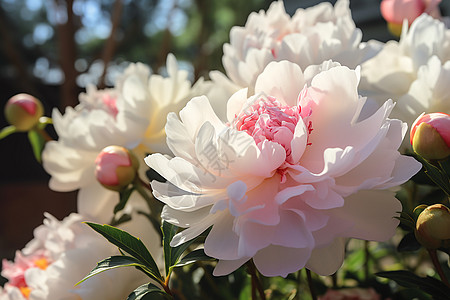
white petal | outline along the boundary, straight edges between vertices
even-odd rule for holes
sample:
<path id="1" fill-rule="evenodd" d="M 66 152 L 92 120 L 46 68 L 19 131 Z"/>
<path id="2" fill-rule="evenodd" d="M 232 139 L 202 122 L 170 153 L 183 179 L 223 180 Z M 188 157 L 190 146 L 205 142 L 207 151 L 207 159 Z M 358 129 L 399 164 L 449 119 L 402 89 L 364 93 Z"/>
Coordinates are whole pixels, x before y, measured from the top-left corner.
<path id="1" fill-rule="evenodd" d="M 255 87 L 255 93 L 257 94 L 261 92 L 274 97 L 279 101 L 285 105 L 293 106 L 297 104 L 298 96 L 305 83 L 302 72 L 299 66 L 293 63 L 286 61 L 279 62 L 272 62 L 267 65 L 262 74 L 258 76 Z"/>
<path id="2" fill-rule="evenodd" d="M 320 275 L 325 276 L 330 275 L 336 272 L 341 266 L 344 260 L 345 256 L 345 238 L 336 238 L 331 244 L 324 247 L 319 248 L 315 248 L 312 252 L 310 257 L 306 265 L 306 268 Z"/>

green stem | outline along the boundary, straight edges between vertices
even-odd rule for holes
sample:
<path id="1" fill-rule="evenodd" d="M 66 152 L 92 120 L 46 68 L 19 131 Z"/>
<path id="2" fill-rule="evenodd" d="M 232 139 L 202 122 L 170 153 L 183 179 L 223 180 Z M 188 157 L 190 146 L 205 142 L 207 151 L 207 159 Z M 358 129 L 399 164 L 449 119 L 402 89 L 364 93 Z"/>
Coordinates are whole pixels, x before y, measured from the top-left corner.
<path id="1" fill-rule="evenodd" d="M 439 262 L 437 255 L 437 251 L 434 249 L 427 249 L 433 264 L 442 281 L 446 286 L 450 287 L 450 285 L 443 271 L 440 263 Z"/>
<path id="2" fill-rule="evenodd" d="M 364 269 L 365 281 L 367 282 L 369 279 L 369 262 L 370 256 L 369 245 L 369 241 L 365 240 L 367 241 L 364 241 L 364 255 L 365 253 L 364 260 L 365 258 L 364 265 Z"/>
<path id="3" fill-rule="evenodd" d="M 156 231 L 157 232 L 162 234 L 160 229 L 161 225 L 161 220 L 160 215 L 162 208 L 163 204 L 159 201 L 150 196 L 146 190 L 150 187 L 147 187 L 144 181 L 137 176 L 134 182 L 134 186 L 136 190 L 144 199 L 149 209 L 150 213 L 148 214 L 144 213 L 149 219 Z"/>
<path id="4" fill-rule="evenodd" d="M 247 262 L 247 267 L 248 271 L 251 276 L 252 284 L 252 299 L 256 299 L 256 289 L 260 295 L 260 299 L 265 300 L 266 300 L 265 294 L 261 283 L 258 277 L 256 267 L 253 262 L 252 260 L 251 260 Z"/>
<path id="5" fill-rule="evenodd" d="M 306 269 L 307 279 L 310 292 L 312 299 L 313 300 L 317 300 L 317 296 L 314 288 L 312 280 L 311 271 L 308 269 Z"/>

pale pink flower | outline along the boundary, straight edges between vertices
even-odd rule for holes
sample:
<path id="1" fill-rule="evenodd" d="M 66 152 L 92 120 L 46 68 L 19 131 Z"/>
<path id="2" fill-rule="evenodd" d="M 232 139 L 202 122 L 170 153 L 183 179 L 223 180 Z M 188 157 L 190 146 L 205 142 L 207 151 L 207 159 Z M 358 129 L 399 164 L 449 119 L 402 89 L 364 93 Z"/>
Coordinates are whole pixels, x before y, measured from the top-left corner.
<path id="1" fill-rule="evenodd" d="M 387 118 L 393 107 L 391 99 L 371 115 L 360 115 L 366 100 L 358 96 L 359 72 L 331 62 L 307 68 L 304 73 L 297 64 L 286 61 L 270 63 L 256 80 L 255 94 L 248 97 L 246 88 L 239 91 L 228 100 L 227 123 L 222 122 L 215 114 L 206 96 L 193 98 L 179 114 L 169 114 L 166 129 L 169 146 L 176 157 L 171 159 L 161 154 L 153 154 L 146 158 L 147 164 L 167 179 L 167 183 L 152 182 L 155 197 L 165 203 L 161 218 L 186 229 L 175 236 L 170 245 L 175 246 L 194 238 L 212 226 L 204 245 L 205 253 L 220 260 L 213 274 L 220 275 L 228 274 L 252 258 L 257 268 L 266 276 L 285 276 L 304 267 L 323 275 L 335 273 L 344 259 L 345 240 L 351 238 L 384 241 L 394 234 L 398 221 L 394 218 L 402 208 L 390 188 L 403 183 L 419 170 L 421 165 L 412 158 L 400 155 L 397 150 L 406 132 L 406 123 Z"/>
<path id="2" fill-rule="evenodd" d="M 149 153 L 157 152 L 170 153 L 166 145 L 166 138 L 164 128 L 166 117 L 169 112 L 178 112 L 193 96 L 204 93 L 210 87 L 201 79 L 193 86 L 188 79 L 188 71 L 179 69 L 177 61 L 173 55 L 169 54 L 167 58 L 167 78 L 157 74 L 151 74 L 148 67 L 141 63 L 131 64 L 117 81 L 114 88 L 102 90 L 89 86 L 86 93 L 79 94 L 80 104 L 74 108 L 68 107 L 63 115 L 55 108 L 52 115 L 54 126 L 59 138 L 46 144 L 42 157 L 44 169 L 52 176 L 49 183 L 50 188 L 57 191 L 70 191 L 79 189 L 78 198 L 78 212 L 100 223 L 110 222 L 112 216 L 113 208 L 119 201 L 119 193 L 107 190 L 98 183 L 95 177 L 95 161 L 101 150 L 108 146 L 113 145 L 121 146 L 133 151 L 140 161 Z M 140 176 L 145 178 L 146 165 L 141 163 Z M 140 209 L 146 211 L 145 203 Z"/>
<path id="3" fill-rule="evenodd" d="M 35 229 L 33 238 L 22 251 L 17 251 L 14 262 L 3 261 L 2 275 L 9 280 L 0 292 L 0 300 L 38 300 L 61 299 L 70 300 L 125 299 L 133 289 L 148 281 L 148 277 L 134 269 L 123 268 L 100 274 L 86 281 L 75 287 L 76 283 L 89 273 L 95 266 L 98 261 L 113 255 L 120 255 L 117 248 L 87 226 L 81 223 L 86 218 L 78 214 L 72 214 L 60 222 L 49 214 L 45 214 L 44 224 Z M 157 234 L 148 230 L 141 230 L 150 226 L 144 216 L 135 216 L 133 222 L 126 224 L 124 229 L 140 237 L 154 254 L 158 252 L 159 245 L 155 245 L 154 240 L 158 238 Z"/>
<path id="4" fill-rule="evenodd" d="M 217 71 L 210 72 L 210 76 L 217 86 L 208 95 L 212 102 L 213 107 L 220 107 L 217 113 L 221 110 L 225 111 L 226 101 L 233 93 L 242 88 L 248 88 L 250 93 L 254 93 L 254 85 L 258 76 L 270 62 L 275 61 L 288 60 L 297 64 L 304 70 L 307 66 L 320 64 L 324 61 L 331 59 L 351 68 L 355 67 L 377 53 L 380 49 L 381 44 L 374 41 L 361 43 L 362 33 L 355 25 L 352 19 L 348 0 L 338 0 L 334 7 L 327 1 L 306 9 L 298 9 L 291 18 L 286 12 L 283 1 L 273 1 L 266 13 L 262 10 L 250 14 L 244 27 L 234 26 L 230 32 L 230 42 L 223 46 L 224 55 L 222 60 L 227 76 Z M 225 116 L 219 115 L 223 120 Z"/>
<path id="5" fill-rule="evenodd" d="M 372 99 L 381 106 L 387 98 L 393 99 L 396 103 L 392 116 L 404 121 L 410 126 L 417 117 L 423 112 L 434 112 L 439 111 L 450 114 L 450 95 L 447 91 L 450 78 L 450 30 L 445 27 L 444 23 L 427 15 L 423 14 L 413 22 L 410 28 L 404 28 L 399 42 L 389 41 L 379 54 L 361 65 L 361 79 L 360 92 Z"/>

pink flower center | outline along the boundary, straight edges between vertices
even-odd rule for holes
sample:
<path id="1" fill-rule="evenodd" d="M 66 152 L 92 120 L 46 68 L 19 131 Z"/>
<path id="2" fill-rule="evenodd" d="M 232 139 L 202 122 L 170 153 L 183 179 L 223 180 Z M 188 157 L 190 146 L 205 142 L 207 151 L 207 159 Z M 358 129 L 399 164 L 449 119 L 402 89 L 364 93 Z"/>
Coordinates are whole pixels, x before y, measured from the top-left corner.
<path id="1" fill-rule="evenodd" d="M 29 256 L 24 256 L 21 252 L 17 252 L 15 260 L 13 263 L 3 260 L 3 266 L 2 275 L 9 280 L 7 284 L 17 287 L 22 293 L 24 297 L 28 299 L 31 290 L 28 286 L 25 279 L 25 271 L 31 268 L 39 268 L 45 270 L 51 263 L 51 262 L 44 253 L 43 251 L 39 251 Z"/>
<path id="2" fill-rule="evenodd" d="M 278 143 L 286 149 L 286 161 L 289 163 L 293 163 L 291 155 L 292 151 L 291 146 L 291 142 L 294 136 L 295 128 L 299 121 L 303 122 L 301 114 L 301 107 L 297 106 L 292 106 L 283 105 L 274 98 L 270 96 L 266 98 L 260 98 L 251 106 L 237 117 L 235 123 L 236 130 L 244 131 L 254 138 L 257 145 L 266 140 Z"/>

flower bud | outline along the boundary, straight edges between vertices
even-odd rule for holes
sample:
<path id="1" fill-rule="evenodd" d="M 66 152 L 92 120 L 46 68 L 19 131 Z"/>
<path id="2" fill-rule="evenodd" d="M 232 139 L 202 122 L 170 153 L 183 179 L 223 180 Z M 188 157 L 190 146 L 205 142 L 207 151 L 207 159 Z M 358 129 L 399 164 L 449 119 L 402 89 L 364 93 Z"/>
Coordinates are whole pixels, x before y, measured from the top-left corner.
<path id="1" fill-rule="evenodd" d="M 41 102 L 36 98 L 28 94 L 22 93 L 14 96 L 9 99 L 5 107 L 5 116 L 8 123 L 16 127 L 17 131 L 27 131 L 31 129 L 38 124 L 39 120 L 43 115 L 43 107 Z"/>
<path id="2" fill-rule="evenodd" d="M 427 160 L 443 160 L 450 156 L 450 115 L 443 113 L 431 113 L 429 114 L 423 114 L 416 119 L 411 128 L 410 139 L 413 150 Z"/>
<path id="3" fill-rule="evenodd" d="M 443 242 L 446 243 L 450 238 L 450 210 L 445 206 L 441 204 L 436 204 L 429 206 L 424 210 L 420 214 L 416 222 L 415 235 L 418 242 L 428 249 L 436 249 L 442 246 Z"/>
<path id="4" fill-rule="evenodd" d="M 95 160 L 96 165 L 95 174 L 97 179 L 105 188 L 116 191 L 120 191 L 128 186 L 134 179 L 140 164 L 137 159 L 130 151 L 123 147 L 117 146 L 108 146 L 102 150 Z"/>

